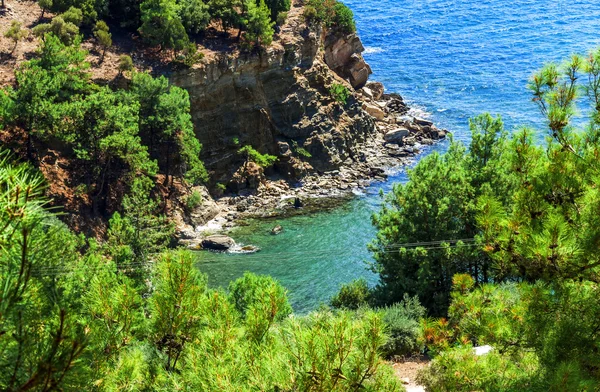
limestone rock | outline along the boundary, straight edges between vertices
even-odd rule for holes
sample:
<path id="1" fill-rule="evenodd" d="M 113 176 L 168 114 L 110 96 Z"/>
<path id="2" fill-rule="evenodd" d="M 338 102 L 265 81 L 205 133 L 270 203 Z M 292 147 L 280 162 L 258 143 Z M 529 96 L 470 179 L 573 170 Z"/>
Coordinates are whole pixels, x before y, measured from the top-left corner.
<path id="1" fill-rule="evenodd" d="M 333 33 L 326 36 L 324 58 L 327 65 L 341 77 L 347 79 L 355 89 L 359 89 L 365 85 L 369 76 L 372 72 L 370 67 L 364 60 L 361 54 L 364 50 L 362 43 L 356 34 L 345 35 L 338 33 Z"/>
<path id="2" fill-rule="evenodd" d="M 235 245 L 235 241 L 230 237 L 223 235 L 211 235 L 202 240 L 201 245 L 203 249 L 216 250 L 220 251 L 224 251 L 229 249 Z"/>

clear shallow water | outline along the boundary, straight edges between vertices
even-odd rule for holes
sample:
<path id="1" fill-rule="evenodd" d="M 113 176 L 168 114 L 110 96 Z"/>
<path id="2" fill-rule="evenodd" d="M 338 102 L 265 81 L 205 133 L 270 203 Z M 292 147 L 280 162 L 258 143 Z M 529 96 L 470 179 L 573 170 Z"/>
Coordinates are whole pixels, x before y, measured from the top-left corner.
<path id="1" fill-rule="evenodd" d="M 469 1 L 449 0 L 345 0 L 354 12 L 358 30 L 366 50 L 364 55 L 374 72 L 370 79 L 384 82 L 387 91 L 400 93 L 411 105 L 423 109 L 440 126 L 453 131 L 456 139 L 468 141 L 468 118 L 486 111 L 503 116 L 507 130 L 522 125 L 543 126 L 543 122 L 526 88 L 527 79 L 546 62 L 562 60 L 571 53 L 586 53 L 600 44 L 600 2 L 593 0 L 528 0 L 518 1 L 496 0 Z M 373 284 L 378 278 L 366 269 L 365 261 L 372 260 L 365 246 L 376 235 L 369 216 L 380 207 L 379 188 L 389 192 L 392 183 L 405 180 L 405 175 L 401 172 L 391 176 L 385 183 L 375 184 L 362 196 L 335 210 L 307 216 L 261 222 L 237 230 L 232 235 L 241 243 L 258 245 L 263 251 L 253 255 L 232 255 L 199 253 L 199 269 L 208 273 L 211 286 L 224 286 L 247 271 L 275 276 L 286 286 L 294 309 L 299 312 L 306 312 L 327 301 L 342 283 L 364 276 Z M 284 226 L 284 232 L 276 237 L 268 232 L 277 224 Z M 445 142 L 429 150 L 444 150 Z"/>

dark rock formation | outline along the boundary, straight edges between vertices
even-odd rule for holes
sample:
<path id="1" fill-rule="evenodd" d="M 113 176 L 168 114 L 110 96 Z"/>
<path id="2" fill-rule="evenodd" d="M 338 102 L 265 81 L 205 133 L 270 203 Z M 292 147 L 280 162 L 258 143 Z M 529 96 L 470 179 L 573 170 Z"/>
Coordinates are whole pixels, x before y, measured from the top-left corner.
<path id="1" fill-rule="evenodd" d="M 230 237 L 223 235 L 212 235 L 207 237 L 201 241 L 201 245 L 203 249 L 215 250 L 220 251 L 224 251 L 229 249 L 235 246 L 235 241 Z"/>

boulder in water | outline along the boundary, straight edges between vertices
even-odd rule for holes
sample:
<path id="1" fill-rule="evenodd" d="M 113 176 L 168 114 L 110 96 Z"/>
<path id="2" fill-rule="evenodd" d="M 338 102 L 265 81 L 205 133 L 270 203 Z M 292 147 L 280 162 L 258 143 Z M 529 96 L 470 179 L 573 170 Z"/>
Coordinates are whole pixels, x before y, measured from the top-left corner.
<path id="1" fill-rule="evenodd" d="M 410 132 L 409 131 L 408 129 L 404 128 L 401 127 L 390 131 L 385 134 L 384 137 L 385 142 L 390 143 L 401 145 L 403 144 L 403 141 L 404 137 L 408 136 Z"/>
<path id="2" fill-rule="evenodd" d="M 202 240 L 201 244 L 203 249 L 215 250 L 224 251 L 229 249 L 235 245 L 235 241 L 230 237 L 223 235 L 211 235 Z"/>
<path id="3" fill-rule="evenodd" d="M 280 234 L 283 230 L 283 227 L 280 225 L 278 225 L 271 229 L 271 233 L 272 235 L 276 235 Z"/>

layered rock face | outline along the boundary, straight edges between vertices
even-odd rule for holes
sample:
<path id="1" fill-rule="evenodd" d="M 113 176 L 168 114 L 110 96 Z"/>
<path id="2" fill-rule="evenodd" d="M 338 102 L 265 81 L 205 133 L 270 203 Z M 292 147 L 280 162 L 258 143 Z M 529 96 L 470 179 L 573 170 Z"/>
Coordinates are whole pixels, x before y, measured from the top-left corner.
<path id="1" fill-rule="evenodd" d="M 350 163 L 358 154 L 359 145 L 376 132 L 373 118 L 367 114 L 355 97 L 351 95 L 345 104 L 336 101 L 329 90 L 333 83 L 344 84 L 351 91 L 364 85 L 371 71 L 360 54 L 363 48 L 357 35 L 343 35 L 321 30 L 318 26 L 310 27 L 305 24 L 301 7 L 294 6 L 274 43 L 266 51 L 249 54 L 237 54 L 217 53 L 199 66 L 170 74 L 170 80 L 190 93 L 192 115 L 197 135 L 203 146 L 203 159 L 210 172 L 213 183 L 229 184 L 244 160 L 237 152 L 243 145 L 250 145 L 260 152 L 280 157 L 271 174 L 278 174 L 285 179 L 295 179 L 314 171 L 329 171 L 337 169 L 345 162 Z"/>

